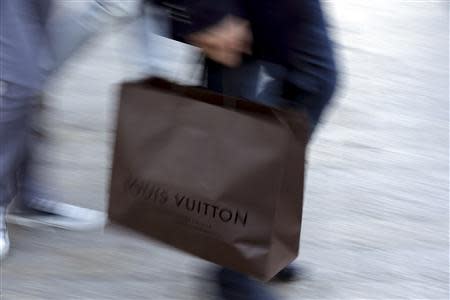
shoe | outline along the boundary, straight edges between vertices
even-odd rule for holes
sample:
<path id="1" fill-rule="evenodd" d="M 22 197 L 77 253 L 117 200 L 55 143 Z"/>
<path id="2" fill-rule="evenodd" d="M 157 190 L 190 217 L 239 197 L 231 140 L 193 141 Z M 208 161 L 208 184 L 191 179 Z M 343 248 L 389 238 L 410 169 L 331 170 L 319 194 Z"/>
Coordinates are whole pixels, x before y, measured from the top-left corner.
<path id="1" fill-rule="evenodd" d="M 0 209 L 0 261 L 5 258 L 9 251 L 10 245 L 8 233 L 5 221 L 5 209 L 1 208 Z"/>
<path id="2" fill-rule="evenodd" d="M 219 296 L 224 300 L 278 300 L 272 293 L 267 286 L 242 274 L 224 268 L 219 270 L 217 276 L 217 280 L 219 288 Z"/>
<path id="3" fill-rule="evenodd" d="M 85 208 L 78 207 L 73 205 L 46 200 L 39 199 L 38 201 L 33 201 L 33 203 L 29 205 L 21 205 L 10 210 L 7 216 L 7 222 L 15 224 L 30 227 L 43 226 L 47 226 L 70 230 L 80 231 L 97 229 L 102 228 L 106 225 L 107 218 L 106 214 L 101 212 Z"/>
<path id="4" fill-rule="evenodd" d="M 290 282 L 295 281 L 300 279 L 301 273 L 301 269 L 293 265 L 289 265 L 283 269 L 277 274 L 275 276 L 272 280 L 272 281 L 285 282 Z"/>

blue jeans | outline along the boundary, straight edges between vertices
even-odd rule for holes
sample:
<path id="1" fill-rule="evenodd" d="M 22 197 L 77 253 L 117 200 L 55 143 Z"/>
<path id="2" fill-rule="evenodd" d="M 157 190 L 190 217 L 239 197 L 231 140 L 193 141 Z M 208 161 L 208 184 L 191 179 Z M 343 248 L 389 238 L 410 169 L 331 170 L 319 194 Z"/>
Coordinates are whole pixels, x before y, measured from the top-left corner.
<path id="1" fill-rule="evenodd" d="M 39 137 L 34 131 L 33 120 L 38 116 L 37 90 L 32 89 L 8 82 L 0 81 L 1 85 L 0 100 L 0 204 L 0 208 L 5 208 L 20 191 L 22 201 L 27 203 L 36 198 L 45 196 L 40 189 L 41 185 L 37 182 L 38 176 L 33 175 L 32 162 L 32 156 L 36 154 L 35 146 Z"/>

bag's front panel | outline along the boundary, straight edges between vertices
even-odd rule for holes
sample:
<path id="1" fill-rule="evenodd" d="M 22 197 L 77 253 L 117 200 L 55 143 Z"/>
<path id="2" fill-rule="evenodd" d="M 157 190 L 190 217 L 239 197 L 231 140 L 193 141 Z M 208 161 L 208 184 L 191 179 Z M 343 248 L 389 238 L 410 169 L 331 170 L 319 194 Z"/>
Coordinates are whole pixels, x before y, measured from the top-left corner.
<path id="1" fill-rule="evenodd" d="M 285 127 L 273 117 L 255 114 L 249 115 L 162 92 L 130 87 L 124 91 L 120 111 L 111 192 L 110 214 L 112 219 L 198 256 L 263 278 L 267 276 L 265 268 L 271 247 L 276 202 L 280 197 L 287 153 L 292 137 Z"/>

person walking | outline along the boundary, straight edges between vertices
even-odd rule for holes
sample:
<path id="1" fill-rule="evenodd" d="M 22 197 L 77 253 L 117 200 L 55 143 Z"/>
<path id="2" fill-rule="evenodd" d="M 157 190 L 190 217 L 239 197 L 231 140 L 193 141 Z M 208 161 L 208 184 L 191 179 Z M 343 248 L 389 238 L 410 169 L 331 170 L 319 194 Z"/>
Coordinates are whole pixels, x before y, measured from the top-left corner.
<path id="1" fill-rule="evenodd" d="M 0 259 L 4 258 L 9 251 L 10 243 L 6 223 L 8 206 L 14 200 L 15 205 L 8 213 L 11 221 L 26 225 L 43 224 L 67 229 L 82 230 L 96 228 L 103 225 L 105 221 L 104 214 L 96 211 L 67 204 L 56 201 L 57 197 L 49 192 L 42 182 L 43 175 L 38 173 L 35 165 L 39 135 L 34 132 L 35 127 L 33 123 L 39 112 L 38 100 L 48 75 L 41 67 L 39 59 L 49 51 L 45 28 L 52 4 L 52 0 L 0 0 L 0 24 L 0 62 L 1 66 L 0 81 Z"/>
<path id="2" fill-rule="evenodd" d="M 261 0 L 237 1 L 229 0 L 217 2 L 201 0 L 197 1 L 185 1 L 185 10 L 190 12 L 191 34 L 187 34 L 187 41 L 202 49 L 206 56 L 206 84 L 208 88 L 227 95 L 241 97 L 270 106 L 285 109 L 305 111 L 309 119 L 310 139 L 315 131 L 323 113 L 333 96 L 337 80 L 337 70 L 333 48 L 328 32 L 324 14 L 319 0 Z M 215 274 L 218 283 L 220 295 L 224 300 L 271 300 L 278 299 L 267 286 L 242 274 L 220 267 Z M 275 279 L 288 280 L 292 279 L 297 271 L 294 266 L 288 266 L 277 275 Z"/>

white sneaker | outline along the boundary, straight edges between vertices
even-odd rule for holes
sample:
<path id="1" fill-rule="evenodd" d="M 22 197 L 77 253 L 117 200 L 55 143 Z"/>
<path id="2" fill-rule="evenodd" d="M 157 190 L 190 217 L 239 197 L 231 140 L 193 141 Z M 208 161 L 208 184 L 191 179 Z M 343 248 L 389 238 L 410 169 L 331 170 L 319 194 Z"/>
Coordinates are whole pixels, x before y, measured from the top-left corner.
<path id="1" fill-rule="evenodd" d="M 5 219 L 5 214 L 4 209 L 0 208 L 0 260 L 1 260 L 6 257 L 7 253 L 9 252 L 10 244 L 9 238 L 6 226 Z"/>
<path id="2" fill-rule="evenodd" d="M 107 215 L 102 212 L 63 203 L 60 203 L 47 200 L 40 200 L 33 203 L 33 207 L 26 206 L 19 209 L 14 209 L 9 212 L 6 219 L 10 223 L 29 227 L 44 226 L 49 226 L 69 230 L 75 230 L 79 231 L 100 229 L 105 226 L 107 219 Z"/>

